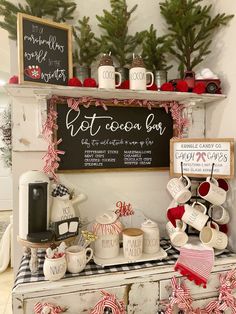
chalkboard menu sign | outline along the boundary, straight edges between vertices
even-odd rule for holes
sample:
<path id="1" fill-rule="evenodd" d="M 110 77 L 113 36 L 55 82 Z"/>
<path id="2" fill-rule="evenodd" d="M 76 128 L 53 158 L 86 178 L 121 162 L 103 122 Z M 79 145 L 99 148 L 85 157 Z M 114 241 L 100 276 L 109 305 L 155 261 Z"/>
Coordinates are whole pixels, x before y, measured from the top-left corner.
<path id="1" fill-rule="evenodd" d="M 71 38 L 71 27 L 67 25 L 58 23 L 24 14 L 18 12 L 18 49 L 19 75 L 19 82 L 22 83 L 68 85 L 68 79 L 72 77 L 72 61 Z"/>
<path id="2" fill-rule="evenodd" d="M 91 106 L 87 108 L 82 106 L 76 111 L 63 104 L 57 104 L 57 111 L 58 115 L 57 122 L 58 128 L 56 138 L 62 140 L 57 149 L 65 151 L 65 155 L 60 155 L 61 160 L 59 167 L 59 171 L 72 170 L 95 169 L 134 168 L 157 168 L 164 169 L 169 168 L 169 142 L 173 135 L 173 121 L 170 113 L 166 113 L 165 109 L 161 108 L 153 108 L 149 111 L 147 108 L 135 107 L 124 107 L 108 106 L 107 112 L 101 107 Z"/>

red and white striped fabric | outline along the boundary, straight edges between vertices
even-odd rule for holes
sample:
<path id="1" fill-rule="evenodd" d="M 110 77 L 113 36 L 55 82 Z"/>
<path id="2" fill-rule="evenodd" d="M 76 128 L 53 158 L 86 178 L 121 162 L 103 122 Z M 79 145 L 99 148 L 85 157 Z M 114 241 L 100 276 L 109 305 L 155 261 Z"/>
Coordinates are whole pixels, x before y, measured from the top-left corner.
<path id="1" fill-rule="evenodd" d="M 200 249 L 195 249 L 183 247 L 180 250 L 180 255 L 174 267 L 175 271 L 179 271 L 183 275 L 187 277 L 190 281 L 194 281 L 196 285 L 202 286 L 206 288 L 207 281 L 209 277 L 214 264 L 214 252 L 212 248 L 205 247 Z"/>
<path id="2" fill-rule="evenodd" d="M 42 314 L 48 312 L 46 313 L 54 314 L 58 314 L 66 311 L 67 308 L 62 308 L 59 306 L 54 305 L 50 303 L 43 303 L 37 302 L 34 306 L 34 313 L 37 314 Z"/>
<path id="3" fill-rule="evenodd" d="M 101 291 L 103 298 L 97 302 L 97 303 L 93 309 L 90 314 L 104 314 L 104 310 L 106 306 L 107 307 L 111 308 L 112 312 L 112 314 L 126 314 L 124 302 L 122 301 L 117 300 L 115 295 L 109 293 L 105 291 Z"/>

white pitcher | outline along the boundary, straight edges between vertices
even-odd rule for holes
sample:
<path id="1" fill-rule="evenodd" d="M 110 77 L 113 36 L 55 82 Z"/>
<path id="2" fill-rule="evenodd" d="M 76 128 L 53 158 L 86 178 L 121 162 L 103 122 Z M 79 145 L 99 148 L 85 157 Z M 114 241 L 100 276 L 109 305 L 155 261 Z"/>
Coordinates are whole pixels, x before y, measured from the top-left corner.
<path id="1" fill-rule="evenodd" d="M 75 211 L 73 205 L 86 199 L 86 196 L 82 193 L 72 199 L 69 199 L 69 195 L 65 195 L 61 197 L 60 196 L 54 197 L 52 197 L 52 201 L 50 218 L 50 222 L 55 222 L 75 217 Z"/>

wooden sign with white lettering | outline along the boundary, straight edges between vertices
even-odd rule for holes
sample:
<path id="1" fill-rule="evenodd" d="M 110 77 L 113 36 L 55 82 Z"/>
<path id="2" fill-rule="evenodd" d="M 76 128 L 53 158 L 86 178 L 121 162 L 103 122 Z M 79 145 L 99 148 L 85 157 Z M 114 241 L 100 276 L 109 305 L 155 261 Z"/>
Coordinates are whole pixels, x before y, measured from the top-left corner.
<path id="1" fill-rule="evenodd" d="M 58 146 L 59 150 L 65 151 L 65 154 L 60 156 L 61 159 L 59 167 L 59 171 L 72 170 L 105 169 L 126 168 L 146 168 L 165 169 L 169 168 L 169 142 L 173 135 L 173 120 L 170 113 L 166 113 L 165 108 L 153 108 L 150 110 L 146 108 L 136 107 L 108 106 L 108 110 L 91 105 L 88 109 L 80 105 L 78 111 L 71 109 L 66 105 L 58 104 L 57 109 L 58 116 L 57 121 L 58 128 L 56 137 L 63 140 Z"/>
<path id="2" fill-rule="evenodd" d="M 71 27 L 68 25 L 62 24 L 32 16 L 26 14 L 18 13 L 18 29 L 17 27 L 18 35 L 18 52 L 19 74 L 19 83 L 49 84 L 58 85 L 68 85 L 68 81 L 72 76 L 72 60 L 71 37 Z"/>
<path id="3" fill-rule="evenodd" d="M 234 175 L 234 138 L 216 138 L 212 139 L 206 138 L 200 138 L 196 139 L 172 139 L 170 142 L 170 176 L 180 176 L 182 173 L 181 166 L 181 162 L 183 167 L 183 173 L 188 176 L 193 177 L 206 177 L 211 175 L 212 168 L 212 164 L 214 163 L 213 170 L 213 176 L 219 178 L 232 178 Z"/>

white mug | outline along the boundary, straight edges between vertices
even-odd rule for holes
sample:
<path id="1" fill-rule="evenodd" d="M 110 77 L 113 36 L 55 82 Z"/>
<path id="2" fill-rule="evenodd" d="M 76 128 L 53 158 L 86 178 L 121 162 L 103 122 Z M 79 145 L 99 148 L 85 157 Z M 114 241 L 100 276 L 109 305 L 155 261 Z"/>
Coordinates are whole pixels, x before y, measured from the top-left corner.
<path id="1" fill-rule="evenodd" d="M 228 238 L 226 234 L 220 231 L 219 230 L 219 226 L 214 222 L 208 222 L 207 226 L 202 229 L 199 236 L 202 243 L 207 246 L 217 249 L 222 250 L 226 248 L 228 243 Z M 212 228 L 211 225 L 214 225 L 215 227 L 216 228 Z"/>
<path id="2" fill-rule="evenodd" d="M 132 90 L 146 90 L 146 88 L 152 86 L 154 81 L 154 76 L 152 72 L 146 72 L 146 69 L 142 67 L 133 67 L 135 68 L 131 68 L 129 72 L 130 88 Z M 151 83 L 147 85 L 147 76 L 150 75 L 151 77 Z"/>
<path id="3" fill-rule="evenodd" d="M 187 204 L 184 205 L 185 209 L 185 211 L 182 217 L 182 220 L 187 224 L 199 231 L 201 231 L 207 222 L 210 216 L 206 215 L 207 209 L 203 204 L 196 202 L 194 202 L 191 206 Z M 203 212 L 196 208 L 195 209 L 195 205 L 197 205 L 196 207 L 201 206 L 203 210 Z"/>
<path id="4" fill-rule="evenodd" d="M 135 228 L 128 228 L 123 230 L 123 250 L 125 258 L 129 259 L 134 261 L 141 257 L 143 252 L 143 232 L 141 229 Z"/>
<path id="5" fill-rule="evenodd" d="M 174 178 L 169 181 L 167 185 L 167 188 L 169 192 L 172 196 L 174 200 L 178 203 L 185 203 L 190 199 L 192 195 L 190 191 L 188 190 L 191 185 L 190 179 L 186 176 L 181 177 L 179 178 Z M 186 186 L 184 183 L 186 180 Z"/>
<path id="6" fill-rule="evenodd" d="M 176 220 L 176 227 L 174 227 L 172 223 L 169 221 L 166 225 L 166 230 L 170 238 L 171 243 L 175 246 L 181 246 L 185 245 L 188 241 L 188 235 L 185 233 L 186 225 L 183 221 L 179 220 Z"/>
<path id="7" fill-rule="evenodd" d="M 227 193 L 224 189 L 219 187 L 218 184 L 217 180 L 213 178 L 207 177 L 206 181 L 203 182 L 199 185 L 198 190 L 198 195 L 202 198 L 206 200 L 214 205 L 221 205 L 225 202 L 226 198 L 226 193 Z"/>
<path id="8" fill-rule="evenodd" d="M 66 251 L 67 270 L 71 273 L 78 273 L 82 271 L 93 256 L 93 250 L 90 248 L 86 248 L 86 249 L 82 247 L 77 245 L 74 245 L 67 248 Z M 89 256 L 87 256 L 87 254 L 89 251 Z"/>
<path id="9" fill-rule="evenodd" d="M 228 212 L 223 206 L 219 205 L 211 205 L 209 209 L 209 215 L 213 220 L 219 224 L 226 224 L 230 221 L 230 217 Z"/>
<path id="10" fill-rule="evenodd" d="M 115 70 L 114 66 L 110 66 L 99 66 L 98 71 L 98 87 L 101 88 L 113 89 L 121 85 L 122 79 L 121 75 L 119 72 L 115 72 Z M 116 74 L 119 78 L 119 81 L 116 85 L 115 82 L 115 76 Z"/>

